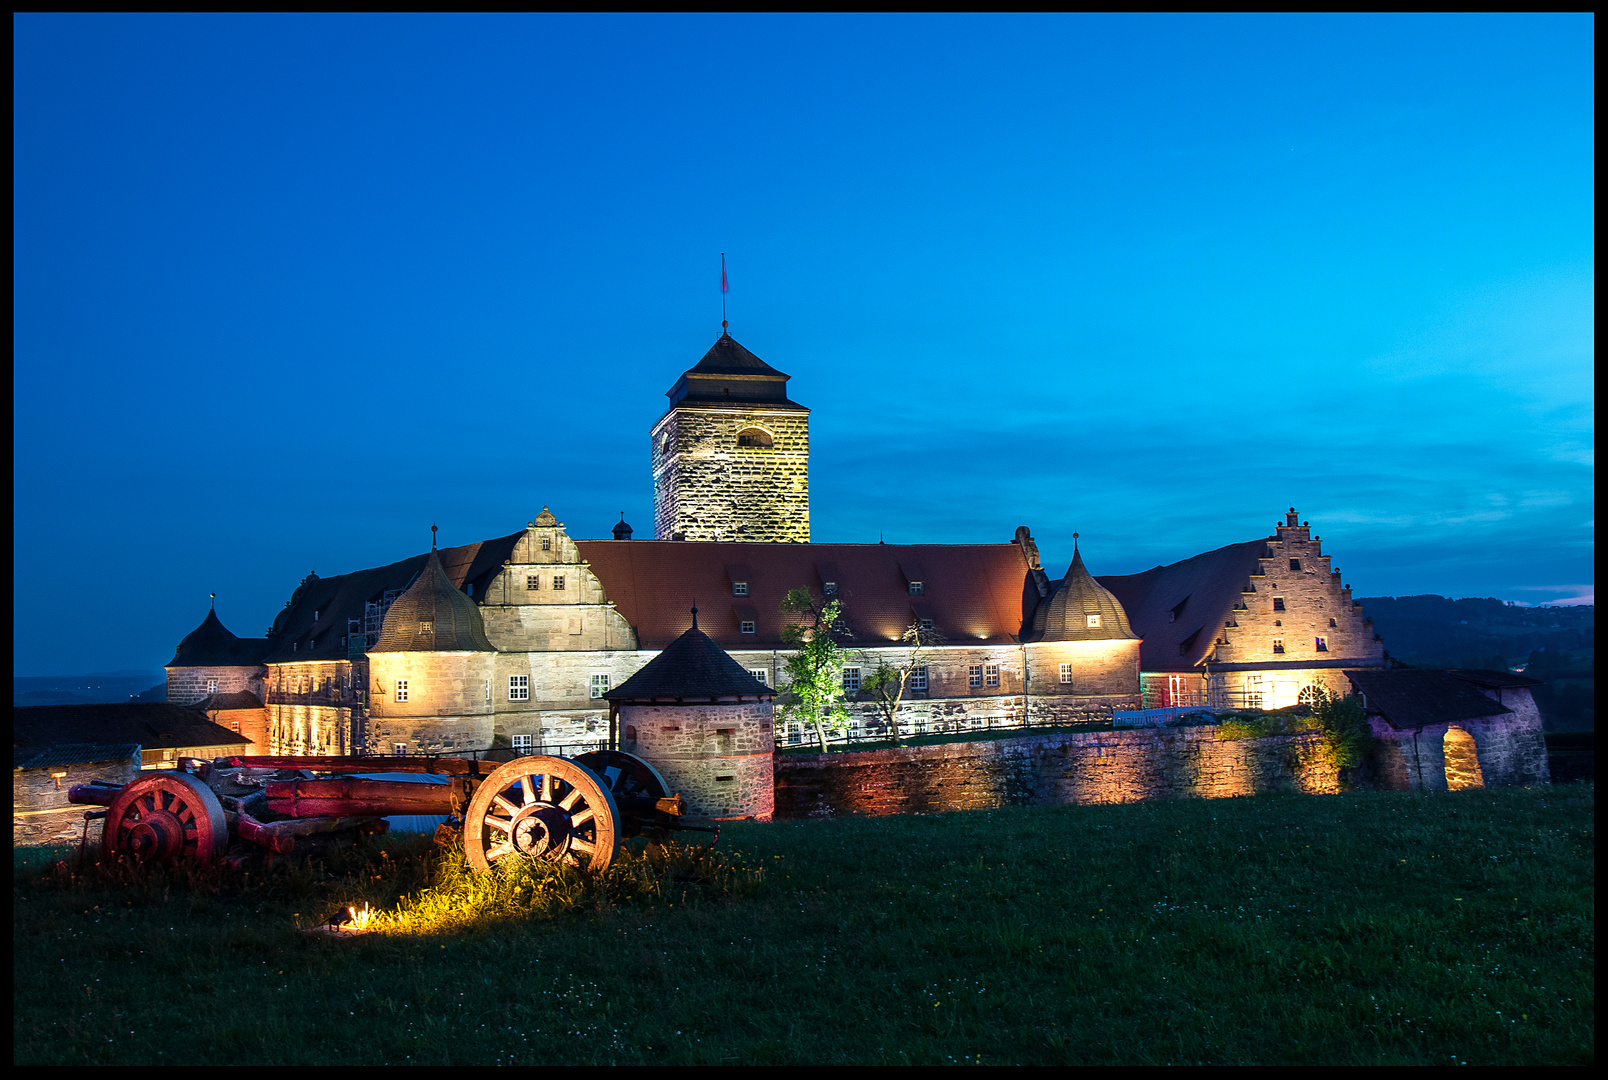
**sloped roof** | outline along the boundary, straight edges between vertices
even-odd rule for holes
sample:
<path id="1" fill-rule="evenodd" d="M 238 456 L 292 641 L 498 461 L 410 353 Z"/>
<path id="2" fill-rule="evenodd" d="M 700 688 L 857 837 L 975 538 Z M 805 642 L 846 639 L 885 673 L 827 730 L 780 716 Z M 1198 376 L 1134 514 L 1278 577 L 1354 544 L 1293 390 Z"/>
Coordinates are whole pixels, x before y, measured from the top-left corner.
<path id="1" fill-rule="evenodd" d="M 1378 713 L 1393 727 L 1404 730 L 1508 713 L 1509 709 L 1481 693 L 1467 682 L 1448 671 L 1411 669 L 1346 670 L 1347 679 L 1365 696 L 1367 710 Z"/>
<path id="2" fill-rule="evenodd" d="M 1464 681 L 1486 689 L 1526 688 L 1543 684 L 1542 681 L 1514 673 L 1484 669 L 1449 669 L 1448 673 Z"/>
<path id="3" fill-rule="evenodd" d="M 431 551 L 417 579 L 392 605 L 384 618 L 377 642 L 367 652 L 437 652 L 458 651 L 495 652 L 487 637 L 478 605 L 455 586 L 446 573 L 437 552 Z"/>
<path id="4" fill-rule="evenodd" d="M 1038 605 L 1033 617 L 1031 641 L 1119 640 L 1136 638 L 1123 607 L 1114 595 L 1091 576 L 1076 545 L 1072 563 L 1048 600 Z M 1099 627 L 1088 627 L 1089 615 L 1099 615 Z"/>
<path id="5" fill-rule="evenodd" d="M 682 375 L 667 393 L 672 407 L 682 404 L 731 404 L 761 403 L 767 408 L 784 408 L 809 411 L 787 398 L 787 383 L 790 377 L 766 364 L 724 332 L 700 361 Z"/>
<path id="6" fill-rule="evenodd" d="M 692 625 L 626 681 L 602 695 L 608 700 L 619 703 L 773 697 L 776 692 L 758 680 L 698 628 L 694 608 Z"/>
<path id="7" fill-rule="evenodd" d="M 800 617 L 781 613 L 780 605 L 788 590 L 805 587 L 821 603 L 825 581 L 835 582 L 850 633 L 844 642 L 861 647 L 896 643 L 915 618 L 933 618 L 936 632 L 949 644 L 1000 644 L 1016 642 L 1039 594 L 1025 585 L 1029 568 L 1018 544 L 959 545 L 806 544 L 636 540 L 578 540 L 576 546 L 626 621 L 636 629 L 640 649 L 663 649 L 683 633 L 688 608 L 697 602 L 701 630 L 725 649 L 783 648 L 782 627 Z M 923 568 L 923 594 L 911 596 L 901 566 L 916 562 Z M 729 568 L 737 565 L 749 575 L 747 597 L 733 597 Z M 756 623 L 755 634 L 741 634 L 740 622 L 751 619 Z"/>
<path id="8" fill-rule="evenodd" d="M 140 743 L 100 744 L 65 743 L 42 748 L 30 747 L 14 749 L 14 769 L 44 768 L 52 766 L 96 763 L 105 761 L 138 759 L 141 749 Z"/>
<path id="9" fill-rule="evenodd" d="M 13 748 L 28 746 L 46 747 L 71 743 L 94 744 L 138 743 L 147 750 L 184 747 L 236 747 L 249 744 L 251 740 L 210 721 L 195 707 L 162 703 L 131 702 L 127 703 L 20 707 L 13 709 Z"/>
<path id="10" fill-rule="evenodd" d="M 1195 668 L 1207 659 L 1267 546 L 1265 538 L 1229 545 L 1185 560 L 1132 575 L 1099 577 L 1098 582 L 1113 593 L 1127 613 L 1132 630 L 1144 640 L 1139 653 L 1142 671 L 1180 671 Z"/>
<path id="11" fill-rule="evenodd" d="M 265 708 L 264 702 L 256 695 L 248 691 L 215 694 L 194 703 L 193 707 L 198 708 L 205 712 Z"/>
<path id="12" fill-rule="evenodd" d="M 171 667 L 209 667 L 258 666 L 268 651 L 271 642 L 265 638 L 241 639 L 226 629 L 218 618 L 215 610 L 209 610 L 202 623 L 178 644 L 174 657 L 166 666 Z"/>
<path id="13" fill-rule="evenodd" d="M 386 591 L 402 592 L 413 584 L 428 560 L 428 552 L 384 566 L 327 578 L 310 575 L 296 590 L 288 606 L 275 621 L 275 634 L 270 640 L 271 650 L 264 659 L 268 663 L 347 659 L 349 649 L 342 643 L 348 632 L 348 620 L 364 618 L 366 602 L 381 602 Z M 521 530 L 508 536 L 445 549 L 437 553 L 445 574 L 457 590 L 473 586 L 477 600 L 483 594 L 486 584 L 501 568 L 526 530 Z"/>

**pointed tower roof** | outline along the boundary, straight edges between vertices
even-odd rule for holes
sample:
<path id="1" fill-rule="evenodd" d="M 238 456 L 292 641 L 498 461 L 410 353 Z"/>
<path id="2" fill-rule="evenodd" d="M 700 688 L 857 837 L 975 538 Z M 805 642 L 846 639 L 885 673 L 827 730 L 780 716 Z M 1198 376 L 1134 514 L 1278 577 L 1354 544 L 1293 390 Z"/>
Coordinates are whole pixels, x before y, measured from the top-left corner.
<path id="1" fill-rule="evenodd" d="M 712 701 L 723 698 L 754 699 L 776 696 L 774 690 L 758 680 L 697 627 L 695 607 L 692 626 L 626 681 L 602 696 L 614 703 Z"/>
<path id="2" fill-rule="evenodd" d="M 268 651 L 268 639 L 241 639 L 226 629 L 218 618 L 215 610 L 210 610 L 202 623 L 181 641 L 167 667 L 207 667 L 250 666 L 259 664 Z"/>
<path id="3" fill-rule="evenodd" d="M 667 393 L 672 407 L 684 403 L 763 404 L 769 408 L 804 408 L 787 399 L 788 375 L 772 368 L 724 332 L 699 362 L 685 372 Z"/>
<path id="4" fill-rule="evenodd" d="M 477 604 L 452 584 L 441 563 L 438 553 L 432 550 L 416 581 L 394 601 L 384 618 L 377 643 L 367 652 L 446 652 L 450 651 L 495 652 L 485 633 L 482 617 Z"/>
<path id="5" fill-rule="evenodd" d="M 1125 611 L 1114 595 L 1098 583 L 1088 571 L 1077 548 L 1075 535 L 1074 557 L 1067 571 L 1048 600 L 1040 604 L 1034 614 L 1032 641 L 1070 641 L 1139 639 L 1132 629 Z M 1090 616 L 1098 616 L 1097 625 L 1089 626 Z"/>

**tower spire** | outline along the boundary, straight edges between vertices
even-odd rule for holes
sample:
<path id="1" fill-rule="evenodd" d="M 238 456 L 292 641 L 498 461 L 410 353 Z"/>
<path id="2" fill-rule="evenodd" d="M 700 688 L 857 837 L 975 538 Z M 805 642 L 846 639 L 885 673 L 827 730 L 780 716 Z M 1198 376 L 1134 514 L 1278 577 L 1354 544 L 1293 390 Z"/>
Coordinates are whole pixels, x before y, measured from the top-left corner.
<path id="1" fill-rule="evenodd" d="M 215 604 L 216 592 L 209 593 L 211 600 L 211 609 L 215 611 Z"/>
<path id="2" fill-rule="evenodd" d="M 431 549 L 434 553 L 437 549 L 436 537 L 437 529 L 437 525 L 433 523 L 431 527 L 432 539 L 432 545 Z"/>

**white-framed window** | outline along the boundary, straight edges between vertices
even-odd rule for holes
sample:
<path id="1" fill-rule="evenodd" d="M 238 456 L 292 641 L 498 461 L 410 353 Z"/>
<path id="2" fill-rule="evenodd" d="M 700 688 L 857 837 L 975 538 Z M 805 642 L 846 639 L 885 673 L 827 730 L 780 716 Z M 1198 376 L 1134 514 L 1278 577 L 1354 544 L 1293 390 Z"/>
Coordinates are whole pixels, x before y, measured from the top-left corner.
<path id="1" fill-rule="evenodd" d="M 910 595 L 920 595 L 924 594 L 924 582 L 920 581 L 910 581 L 908 584 L 908 591 Z"/>
<path id="2" fill-rule="evenodd" d="M 565 575 L 553 575 L 553 583 L 552 587 L 554 591 L 566 591 Z"/>
<path id="3" fill-rule="evenodd" d="M 749 596 L 749 583 L 746 581 L 734 581 L 732 584 L 732 596 Z"/>
<path id="4" fill-rule="evenodd" d="M 970 665 L 969 670 L 969 686 L 973 688 L 980 688 L 983 684 L 983 665 Z"/>
<path id="5" fill-rule="evenodd" d="M 216 694 L 218 689 L 218 681 L 214 679 L 207 681 L 207 694 L 212 695 Z"/>
<path id="6" fill-rule="evenodd" d="M 590 698 L 599 699 L 610 689 L 610 678 L 608 674 L 595 673 L 590 676 Z"/>
<path id="7" fill-rule="evenodd" d="M 1320 652 L 1328 652 L 1326 638 L 1322 636 L 1315 637 L 1315 651 Z"/>
<path id="8" fill-rule="evenodd" d="M 766 669 L 749 669 L 749 673 L 761 684 L 768 684 L 768 673 Z"/>
<path id="9" fill-rule="evenodd" d="M 536 574 L 527 575 L 526 588 L 527 591 L 539 591 L 540 587 L 540 575 Z"/>
<path id="10" fill-rule="evenodd" d="M 984 680 L 985 686 L 996 687 L 1000 685 L 1000 669 L 998 664 L 987 664 L 984 668 Z"/>
<path id="11" fill-rule="evenodd" d="M 542 537 L 540 544 L 540 549 L 545 552 L 551 550 L 551 537 Z"/>
<path id="12" fill-rule="evenodd" d="M 1059 667 L 1059 675 L 1060 683 L 1064 685 L 1070 685 L 1073 681 L 1073 665 L 1069 663 L 1062 663 Z"/>
<path id="13" fill-rule="evenodd" d="M 394 756 L 406 756 L 408 750 L 407 743 L 393 743 L 393 752 Z"/>
<path id="14" fill-rule="evenodd" d="M 828 597 L 837 596 L 838 586 L 834 580 L 827 582 L 823 582 L 823 594 Z"/>
<path id="15" fill-rule="evenodd" d="M 911 690 L 926 690 L 928 686 L 928 669 L 926 665 L 912 667 L 909 681 Z"/>
<path id="16" fill-rule="evenodd" d="M 857 693 L 860 689 L 861 668 L 857 667 L 844 667 L 842 674 L 842 685 L 845 693 Z"/>
<path id="17" fill-rule="evenodd" d="M 527 754 L 533 749 L 533 736 L 530 734 L 517 734 L 512 736 L 512 747 L 515 752 Z"/>
<path id="18" fill-rule="evenodd" d="M 1250 708 L 1261 708 L 1263 703 L 1263 677 L 1259 674 L 1252 674 L 1247 676 L 1245 684 L 1245 707 Z"/>
<path id="19" fill-rule="evenodd" d="M 1086 615 L 1086 628 L 1101 628 L 1101 615 L 1097 613 Z"/>
<path id="20" fill-rule="evenodd" d="M 508 696 L 510 701 L 524 701 L 529 700 L 529 675 L 509 675 Z"/>
<path id="21" fill-rule="evenodd" d="M 404 702 L 408 700 L 409 687 L 407 679 L 400 679 L 395 681 L 395 695 L 394 700 L 398 702 Z"/>
<path id="22" fill-rule="evenodd" d="M 755 621 L 750 621 L 746 620 L 740 622 L 740 632 L 743 634 L 756 634 L 756 625 Z"/>
<path id="23" fill-rule="evenodd" d="M 420 620 L 418 626 L 418 633 L 421 635 L 433 635 L 433 621 L 427 620 Z"/>

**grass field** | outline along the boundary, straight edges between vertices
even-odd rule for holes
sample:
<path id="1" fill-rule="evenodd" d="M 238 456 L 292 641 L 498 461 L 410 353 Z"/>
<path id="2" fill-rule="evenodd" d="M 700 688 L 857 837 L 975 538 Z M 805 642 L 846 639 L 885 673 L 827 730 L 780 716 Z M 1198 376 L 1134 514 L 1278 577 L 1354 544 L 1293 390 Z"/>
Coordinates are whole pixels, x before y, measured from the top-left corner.
<path id="1" fill-rule="evenodd" d="M 1010 1064 L 1141 1063 L 1586 1063 L 1594 1059 L 1593 785 L 1416 794 L 1367 793 L 982 811 L 934 816 L 732 825 L 722 838 L 723 861 L 687 883 L 687 868 L 634 857 L 607 883 L 556 873 L 480 883 L 455 873 L 419 838 L 391 838 L 315 862 L 196 874 L 67 875 L 19 854 L 14 877 L 14 1061 L 19 1064 L 215 1062 L 219 1064 L 767 1063 Z M 413 906 L 357 942 L 322 941 L 297 932 L 351 902 L 394 910 L 405 892 Z"/>

